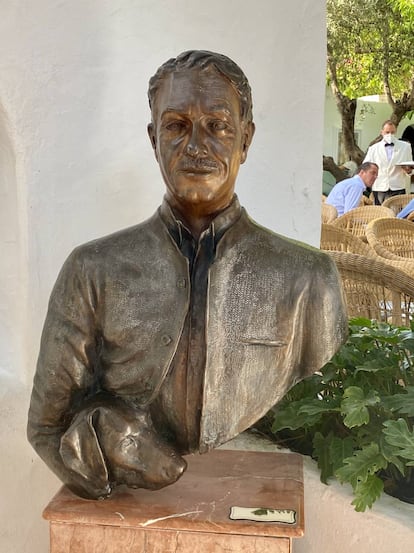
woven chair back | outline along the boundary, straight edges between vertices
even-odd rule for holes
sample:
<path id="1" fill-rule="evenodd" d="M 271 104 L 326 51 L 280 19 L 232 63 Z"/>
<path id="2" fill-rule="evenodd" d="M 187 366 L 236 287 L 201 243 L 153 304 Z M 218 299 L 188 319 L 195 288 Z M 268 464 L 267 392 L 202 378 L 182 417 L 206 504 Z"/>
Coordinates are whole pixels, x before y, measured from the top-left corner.
<path id="1" fill-rule="evenodd" d="M 321 222 L 324 223 L 330 223 L 337 218 L 338 215 L 335 207 L 331 205 L 324 202 L 322 202 L 321 209 Z"/>
<path id="2" fill-rule="evenodd" d="M 402 194 L 393 196 L 386 199 L 382 204 L 383 207 L 387 207 L 393 210 L 396 216 L 414 197 L 414 194 Z"/>
<path id="3" fill-rule="evenodd" d="M 379 219 L 370 222 L 367 226 L 366 234 L 368 242 L 371 246 L 380 256 L 388 259 L 401 261 L 406 260 L 410 260 L 414 261 L 414 222 L 403 219 L 393 218 L 395 219 Z"/>
<path id="4" fill-rule="evenodd" d="M 376 252 L 366 243 L 356 236 L 344 229 L 330 224 L 323 224 L 321 226 L 321 233 L 320 248 L 324 250 L 340 251 L 369 256 L 377 256 Z"/>
<path id="5" fill-rule="evenodd" d="M 389 208 L 381 206 L 369 205 L 371 206 L 363 206 L 355 208 L 347 212 L 333 221 L 332 224 L 344 229 L 353 234 L 362 238 L 365 238 L 366 227 L 369 221 L 379 218 L 394 218 L 395 216 L 394 212 Z"/>
<path id="6" fill-rule="evenodd" d="M 334 260 L 338 268 L 341 278 L 348 310 L 348 316 L 353 317 L 364 317 L 403 326 L 409 326 L 414 317 L 414 279 L 404 272 L 382 260 L 378 258 L 367 257 L 352 253 L 332 251 L 328 253 Z"/>

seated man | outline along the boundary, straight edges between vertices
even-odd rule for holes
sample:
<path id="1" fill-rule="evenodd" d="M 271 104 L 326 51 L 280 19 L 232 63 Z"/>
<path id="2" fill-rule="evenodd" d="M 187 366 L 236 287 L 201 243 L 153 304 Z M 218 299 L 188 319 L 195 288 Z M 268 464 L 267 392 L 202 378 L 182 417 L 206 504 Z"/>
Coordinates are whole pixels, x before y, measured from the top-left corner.
<path id="1" fill-rule="evenodd" d="M 359 206 L 364 191 L 372 186 L 378 174 L 378 167 L 375 163 L 365 162 L 359 167 L 357 174 L 350 178 L 345 179 L 336 184 L 326 199 L 326 203 L 334 206 L 336 209 L 339 216 L 354 208 Z"/>
<path id="2" fill-rule="evenodd" d="M 45 462 L 76 494 L 92 498 L 107 497 L 120 482 L 150 488 L 169 484 L 181 475 L 186 463 L 178 456 L 194 452 L 205 453 L 236 436 L 263 416 L 295 383 L 318 370 L 336 352 L 347 336 L 347 317 L 336 267 L 330 257 L 321 251 L 273 233 L 252 221 L 233 194 L 239 166 L 245 162 L 254 131 L 250 86 L 242 70 L 226 56 L 203 51 L 190 51 L 166 62 L 150 80 L 149 93 L 152 120 L 147 129 L 167 189 L 162 205 L 148 221 L 76 248 L 64 264 L 51 296 L 33 388 L 28 425 L 28 439 Z M 144 470 L 158 450 L 166 452 L 171 447 L 174 463 L 161 462 Z M 141 447 L 151 448 L 146 456 L 139 453 Z M 134 447 L 142 460 L 134 463 Z"/>

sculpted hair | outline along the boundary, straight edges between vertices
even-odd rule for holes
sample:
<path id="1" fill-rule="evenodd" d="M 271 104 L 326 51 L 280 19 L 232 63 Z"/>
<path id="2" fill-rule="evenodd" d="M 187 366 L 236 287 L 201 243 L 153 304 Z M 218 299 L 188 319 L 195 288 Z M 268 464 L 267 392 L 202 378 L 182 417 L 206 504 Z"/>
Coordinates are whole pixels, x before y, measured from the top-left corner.
<path id="1" fill-rule="evenodd" d="M 149 82 L 148 94 L 149 104 L 152 111 L 157 92 L 164 78 L 171 73 L 188 70 L 194 68 L 205 69 L 212 66 L 225 78 L 233 85 L 240 98 L 241 114 L 243 120 L 250 122 L 253 120 L 251 89 L 246 76 L 238 65 L 225 55 L 203 50 L 191 50 L 179 54 L 176 58 L 172 58 L 159 67 L 156 73 L 151 78 Z"/>

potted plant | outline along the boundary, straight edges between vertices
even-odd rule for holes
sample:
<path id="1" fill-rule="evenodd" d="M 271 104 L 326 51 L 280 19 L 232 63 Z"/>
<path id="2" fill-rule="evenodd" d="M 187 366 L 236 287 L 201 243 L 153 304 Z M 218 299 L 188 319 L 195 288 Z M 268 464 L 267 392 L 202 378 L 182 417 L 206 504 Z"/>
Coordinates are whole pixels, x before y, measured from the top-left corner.
<path id="1" fill-rule="evenodd" d="M 353 503 L 357 511 L 362 511 L 371 506 L 383 491 L 410 503 L 414 503 L 414 326 L 410 329 L 364 319 L 351 319 L 349 339 L 336 355 L 318 373 L 296 385 L 267 415 L 261 422 L 259 428 L 277 441 L 297 452 L 310 455 L 318 462 L 322 482 L 327 483 L 330 477 L 336 477 L 341 483 L 348 482 L 352 485 L 355 497 Z"/>

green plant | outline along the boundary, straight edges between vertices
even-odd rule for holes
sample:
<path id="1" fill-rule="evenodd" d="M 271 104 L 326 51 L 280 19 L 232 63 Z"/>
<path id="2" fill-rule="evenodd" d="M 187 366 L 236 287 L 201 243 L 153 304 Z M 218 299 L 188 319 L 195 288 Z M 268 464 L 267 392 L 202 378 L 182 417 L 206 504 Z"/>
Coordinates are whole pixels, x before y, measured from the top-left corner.
<path id="1" fill-rule="evenodd" d="M 352 485 L 355 497 L 352 503 L 357 511 L 363 511 L 374 503 L 383 490 L 405 501 L 414 502 L 414 326 L 410 329 L 398 327 L 365 319 L 351 319 L 349 339 L 336 355 L 318 373 L 296 385 L 272 411 L 262 421 L 261 430 L 267 422 L 267 431 L 279 442 L 298 452 L 311 455 L 317 460 L 321 473 L 321 480 L 325 483 L 334 475 L 341 483 L 348 482 Z"/>

